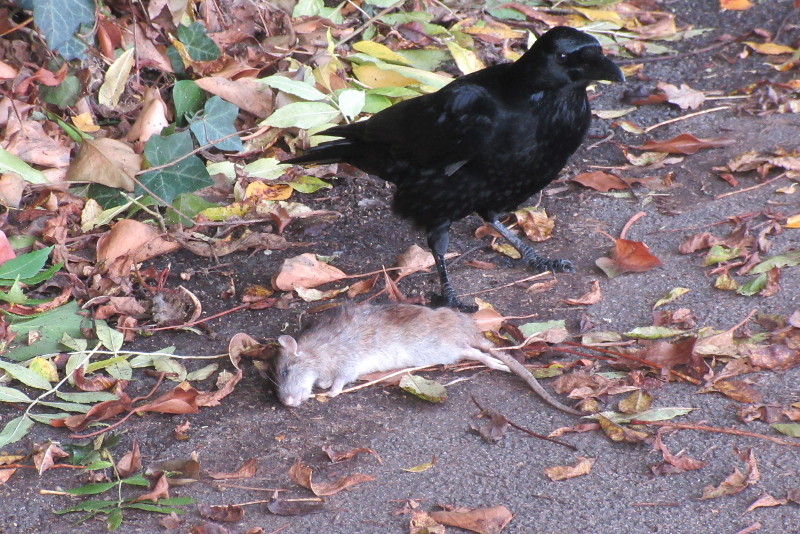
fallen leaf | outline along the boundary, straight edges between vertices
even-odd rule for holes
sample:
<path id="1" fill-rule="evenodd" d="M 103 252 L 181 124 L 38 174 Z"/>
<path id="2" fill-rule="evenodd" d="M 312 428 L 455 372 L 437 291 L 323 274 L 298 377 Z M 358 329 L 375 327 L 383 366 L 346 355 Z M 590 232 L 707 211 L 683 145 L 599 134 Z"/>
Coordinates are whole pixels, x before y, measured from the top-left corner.
<path id="1" fill-rule="evenodd" d="M 284 291 L 291 291 L 296 287 L 311 288 L 348 277 L 345 273 L 335 267 L 318 260 L 315 254 L 311 253 L 304 254 L 284 260 L 279 272 L 273 280 L 273 286 L 277 289 Z"/>
<path id="2" fill-rule="evenodd" d="M 429 462 L 425 462 L 416 466 L 408 468 L 401 468 L 402 471 L 414 473 L 418 473 L 426 471 L 430 469 L 436 465 L 437 460 L 435 456 Z"/>
<path id="3" fill-rule="evenodd" d="M 555 219 L 548 216 L 544 209 L 538 209 L 531 207 L 525 207 L 514 212 L 517 222 L 524 232 L 528 239 L 535 242 L 541 242 L 550 239 L 555 225 Z"/>
<path id="4" fill-rule="evenodd" d="M 382 466 L 383 462 L 377 452 L 371 449 L 363 447 L 356 447 L 344 452 L 335 452 L 331 447 L 326 445 L 321 448 L 328 456 L 332 463 L 336 463 L 353 458 L 355 455 L 363 453 L 373 455 L 377 460 Z"/>
<path id="5" fill-rule="evenodd" d="M 138 440 L 134 438 L 130 451 L 123 455 L 117 463 L 116 466 L 116 470 L 121 478 L 125 478 L 131 476 L 142 468 L 141 457 L 139 449 Z"/>
<path id="6" fill-rule="evenodd" d="M 151 500 L 152 502 L 156 502 L 160 499 L 165 498 L 169 498 L 169 482 L 164 472 L 158 478 L 152 490 L 134 499 L 130 502 L 139 502 L 145 500 Z"/>
<path id="7" fill-rule="evenodd" d="M 397 261 L 398 273 L 401 278 L 416 272 L 428 269 L 436 263 L 431 252 L 422 248 L 415 244 L 413 244 L 404 252 L 397 256 Z"/>
<path id="8" fill-rule="evenodd" d="M 405 391 L 423 400 L 434 403 L 439 403 L 444 402 L 447 398 L 447 392 L 444 386 L 433 380 L 429 380 L 412 374 L 407 373 L 402 376 L 399 387 Z"/>
<path id="9" fill-rule="evenodd" d="M 686 84 L 682 84 L 679 88 L 674 85 L 664 82 L 658 82 L 656 86 L 666 94 L 668 102 L 678 105 L 682 109 L 697 109 L 705 102 L 705 96 L 703 92 L 692 89 Z"/>
<path id="10" fill-rule="evenodd" d="M 274 497 L 267 505 L 268 510 L 273 514 L 283 516 L 301 516 L 324 512 L 326 510 L 323 499 L 292 499 L 280 500 Z"/>
<path id="11" fill-rule="evenodd" d="M 552 481 L 557 481 L 564 480 L 588 474 L 596 460 L 595 458 L 590 458 L 579 456 L 576 464 L 572 466 L 557 466 L 545 469 L 545 475 Z"/>
<path id="12" fill-rule="evenodd" d="M 46 471 L 55 465 L 56 460 L 69 457 L 69 454 L 63 451 L 56 443 L 50 442 L 43 447 L 38 445 L 34 448 L 33 461 L 40 476 Z"/>
<path id="13" fill-rule="evenodd" d="M 186 383 L 181 383 L 168 392 L 145 404 L 134 409 L 135 413 L 148 412 L 154 412 L 172 414 L 183 414 L 198 413 L 199 409 L 195 401 L 199 393 L 196 389 Z"/>
<path id="14" fill-rule="evenodd" d="M 745 10 L 750 8 L 754 5 L 748 0 L 719 0 L 720 8 L 726 10 Z"/>
<path id="15" fill-rule="evenodd" d="M 425 512 L 417 510 L 412 510 L 409 528 L 409 534 L 446 534 L 445 527 L 435 521 Z"/>
<path id="16" fill-rule="evenodd" d="M 777 43 L 770 42 L 766 43 L 757 43 L 750 41 L 744 41 L 743 43 L 757 52 L 766 55 L 772 55 L 791 54 L 796 51 L 791 47 Z"/>
<path id="17" fill-rule="evenodd" d="M 214 95 L 218 96 L 261 119 L 265 118 L 273 112 L 273 104 L 272 91 L 267 85 L 252 78 L 239 78 L 233 81 L 222 77 L 213 76 L 194 80 L 200 88 Z"/>
<path id="18" fill-rule="evenodd" d="M 223 480 L 240 479 L 251 478 L 256 475 L 257 467 L 256 458 L 247 459 L 235 472 L 208 472 L 208 475 L 215 480 Z"/>
<path id="19" fill-rule="evenodd" d="M 580 305 L 591 305 L 600 301 L 602 297 L 599 281 L 594 280 L 590 282 L 591 289 L 586 293 L 576 299 L 566 299 L 562 301 L 569 305 L 579 306 Z"/>
<path id="20" fill-rule="evenodd" d="M 131 266 L 151 258 L 178 250 L 181 246 L 176 242 L 168 241 L 162 238 L 157 230 L 151 226 L 132 219 L 124 219 L 115 223 L 111 229 L 100 236 L 97 242 L 97 260 L 103 265 L 110 275 L 117 277 L 127 277 L 130 273 Z"/>
<path id="21" fill-rule="evenodd" d="M 628 184 L 616 175 L 602 171 L 594 171 L 576 175 L 572 180 L 584 186 L 603 192 L 607 192 L 613 189 L 625 190 L 629 188 Z"/>
<path id="22" fill-rule="evenodd" d="M 470 424 L 471 428 L 475 431 L 488 443 L 495 443 L 499 441 L 503 438 L 508 427 L 508 420 L 501 414 L 493 410 L 487 410 L 482 414 L 484 421 L 480 424 Z"/>
<path id="23" fill-rule="evenodd" d="M 129 142 L 138 142 L 142 144 L 146 142 L 154 135 L 159 135 L 164 128 L 170 124 L 166 117 L 167 113 L 167 107 L 161 97 L 157 87 L 150 87 L 145 92 L 143 99 L 142 110 L 134 123 L 127 132 L 126 139 Z"/>
<path id="24" fill-rule="evenodd" d="M 681 472 L 701 469 L 710 463 L 706 461 L 701 461 L 685 456 L 677 456 L 671 453 L 663 442 L 662 439 L 662 428 L 656 435 L 653 445 L 653 448 L 661 453 L 663 458 L 666 463 L 676 468 Z"/>
<path id="25" fill-rule="evenodd" d="M 610 419 L 603 416 L 598 416 L 598 422 L 601 428 L 610 439 L 615 442 L 620 442 L 639 443 L 643 441 L 648 437 L 648 433 L 633 430 L 610 420 Z"/>
<path id="26" fill-rule="evenodd" d="M 328 496 L 333 495 L 360 483 L 372 481 L 375 477 L 357 473 L 350 475 L 343 476 L 332 482 L 314 483 L 312 480 L 312 468 L 298 461 L 290 468 L 289 475 L 290 479 L 297 484 L 310 490 L 317 496 Z"/>
<path id="27" fill-rule="evenodd" d="M 613 278 L 626 272 L 646 272 L 662 264 L 660 260 L 649 252 L 647 245 L 641 242 L 618 238 L 620 239 L 614 239 L 615 244 L 609 252 L 610 258 L 601 257 L 595 261 L 596 265 L 606 273 L 609 278 Z"/>
<path id="28" fill-rule="evenodd" d="M 734 139 L 720 137 L 712 138 L 697 138 L 689 133 L 684 133 L 670 139 L 661 141 L 649 140 L 640 146 L 630 147 L 638 150 L 690 155 L 695 154 L 698 150 L 706 148 L 712 148 L 728 146 L 737 143 Z"/>
<path id="29" fill-rule="evenodd" d="M 81 143 L 78 153 L 72 160 L 66 174 L 66 180 L 83 182 L 98 183 L 108 187 L 122 189 L 129 192 L 133 192 L 135 184 L 133 177 L 141 168 L 142 162 L 142 156 L 134 152 L 133 148 L 121 141 L 109 138 L 87 139 Z"/>
<path id="30" fill-rule="evenodd" d="M 434 511 L 429 514 L 432 519 L 438 523 L 468 530 L 482 534 L 497 534 L 503 530 L 513 517 L 511 513 L 506 507 L 501 505 L 488 508 L 477 508 L 465 511 Z"/>
<path id="31" fill-rule="evenodd" d="M 240 522 L 244 517 L 244 509 L 242 506 L 234 505 L 226 505 L 222 506 L 216 505 L 210 505 L 202 503 L 198 503 L 197 508 L 199 515 L 203 518 L 221 522 Z"/>

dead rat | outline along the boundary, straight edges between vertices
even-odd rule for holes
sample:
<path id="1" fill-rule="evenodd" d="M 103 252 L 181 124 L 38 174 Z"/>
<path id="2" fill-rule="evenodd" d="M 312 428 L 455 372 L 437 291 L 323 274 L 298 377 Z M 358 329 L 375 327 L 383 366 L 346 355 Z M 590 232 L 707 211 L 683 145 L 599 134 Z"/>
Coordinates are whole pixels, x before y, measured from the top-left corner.
<path id="1" fill-rule="evenodd" d="M 494 358 L 490 353 L 509 363 L 516 374 L 520 375 L 539 396 L 549 404 L 567 413 L 585 415 L 560 403 L 549 395 L 526 369 L 509 355 L 493 350 L 494 344 L 484 337 L 474 321 L 470 316 L 448 308 L 433 309 L 415 305 L 401 304 L 363 305 L 344 305 L 321 316 L 318 321 L 302 331 L 297 339 L 285 334 L 278 338 L 281 350 L 276 363 L 276 377 L 279 400 L 287 406 L 298 406 L 312 395 L 313 386 L 329 389 L 328 396 L 336 397 L 346 384 L 367 373 L 440 364 L 451 364 L 463 359 L 476 360 L 493 369 L 510 371 L 508 366 Z"/>

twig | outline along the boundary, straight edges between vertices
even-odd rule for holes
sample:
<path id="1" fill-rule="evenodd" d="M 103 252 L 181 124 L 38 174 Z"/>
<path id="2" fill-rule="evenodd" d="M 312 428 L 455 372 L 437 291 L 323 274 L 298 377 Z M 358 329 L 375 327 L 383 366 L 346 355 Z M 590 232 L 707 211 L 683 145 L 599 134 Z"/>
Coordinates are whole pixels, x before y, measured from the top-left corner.
<path id="1" fill-rule="evenodd" d="M 759 184 L 749 187 L 725 193 L 715 196 L 716 200 L 730 196 L 754 190 L 767 185 L 779 179 L 786 177 L 787 173 L 784 172 L 773 178 Z"/>
<path id="2" fill-rule="evenodd" d="M 579 449 L 575 446 L 550 437 L 538 434 L 515 423 L 503 416 L 506 422 L 511 426 L 531 436 L 558 444 L 569 448 L 576 451 Z M 471 395 L 471 399 L 481 412 L 488 412 L 477 400 L 474 395 Z"/>
<path id="3" fill-rule="evenodd" d="M 464 297 L 476 295 L 495 291 L 516 285 L 525 282 L 533 280 L 553 274 L 549 271 L 545 271 L 547 272 L 540 273 L 521 279 L 512 282 L 504 285 L 468 293 L 457 295 L 460 297 Z"/>
<path id="4" fill-rule="evenodd" d="M 620 239 L 625 239 L 625 236 L 629 228 L 639 219 L 647 215 L 647 213 L 640 211 L 631 217 L 626 223 L 623 227 L 620 233 Z"/>
<path id="5" fill-rule="evenodd" d="M 721 106 L 712 108 L 692 113 L 664 121 L 648 127 L 644 128 L 644 132 L 648 133 L 653 130 L 660 127 L 677 122 L 705 114 L 719 111 L 727 109 L 730 109 L 730 106 Z"/>
<path id="6" fill-rule="evenodd" d="M 605 143 L 609 141 L 615 137 L 615 131 L 611 130 L 609 134 L 605 137 L 594 143 L 586 147 L 585 150 L 588 151 L 593 149 L 600 145 Z"/>
<path id="7" fill-rule="evenodd" d="M 629 424 L 657 426 L 681 429 L 703 431 L 749 437 L 767 440 L 781 445 L 785 445 L 795 447 L 800 447 L 800 442 L 792 442 L 775 437 L 731 428 L 720 427 L 716 427 L 687 423 L 680 423 L 661 421 L 643 421 L 633 419 Z"/>
<path id="8" fill-rule="evenodd" d="M 119 327 L 123 330 L 128 330 L 149 331 L 147 332 L 166 330 L 173 330 L 183 328 L 189 328 L 226 315 L 243 309 L 247 309 L 252 305 L 248 303 L 249 304 L 242 304 L 216 314 L 187 323 L 179 325 L 159 327 L 137 327 L 133 328 Z"/>

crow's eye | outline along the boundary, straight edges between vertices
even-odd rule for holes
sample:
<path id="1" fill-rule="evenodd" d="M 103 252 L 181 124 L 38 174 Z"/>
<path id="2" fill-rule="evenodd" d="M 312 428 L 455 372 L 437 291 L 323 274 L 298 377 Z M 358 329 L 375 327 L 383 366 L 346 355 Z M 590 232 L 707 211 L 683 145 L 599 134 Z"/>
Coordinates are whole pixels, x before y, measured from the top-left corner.
<path id="1" fill-rule="evenodd" d="M 567 62 L 568 56 L 566 53 L 560 53 L 556 55 L 556 62 L 559 64 L 564 64 Z"/>

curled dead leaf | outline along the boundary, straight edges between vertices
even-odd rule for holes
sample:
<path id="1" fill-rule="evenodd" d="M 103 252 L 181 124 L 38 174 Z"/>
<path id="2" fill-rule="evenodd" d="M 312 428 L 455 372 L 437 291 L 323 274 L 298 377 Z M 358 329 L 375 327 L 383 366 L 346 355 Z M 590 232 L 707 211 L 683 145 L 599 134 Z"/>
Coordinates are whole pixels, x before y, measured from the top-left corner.
<path id="1" fill-rule="evenodd" d="M 286 259 L 273 281 L 273 286 L 277 289 L 284 291 L 291 291 L 296 287 L 310 288 L 346 278 L 346 274 L 337 268 L 318 260 L 314 253 L 306 253 L 299 256 Z"/>
<path id="2" fill-rule="evenodd" d="M 597 459 L 580 456 L 577 463 L 572 466 L 557 466 L 545 469 L 545 475 L 552 481 L 558 481 L 585 475 L 589 473 L 596 460 Z"/>
<path id="3" fill-rule="evenodd" d="M 429 514 L 430 518 L 438 523 L 468 530 L 482 534 L 497 534 L 503 530 L 513 517 L 510 511 L 503 505 L 486 508 L 467 509 L 463 511 L 434 511 Z"/>

